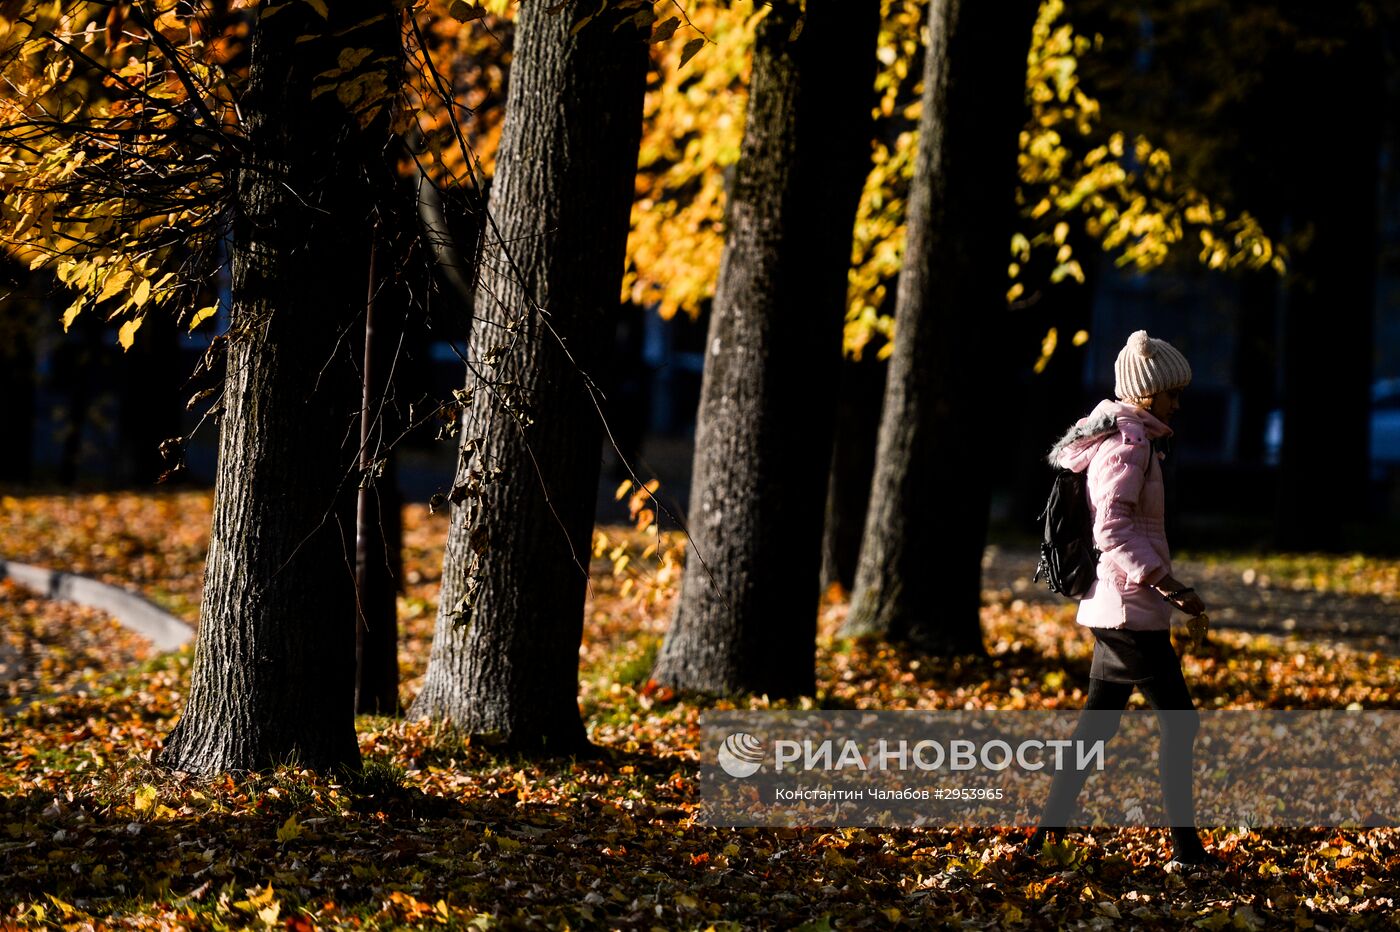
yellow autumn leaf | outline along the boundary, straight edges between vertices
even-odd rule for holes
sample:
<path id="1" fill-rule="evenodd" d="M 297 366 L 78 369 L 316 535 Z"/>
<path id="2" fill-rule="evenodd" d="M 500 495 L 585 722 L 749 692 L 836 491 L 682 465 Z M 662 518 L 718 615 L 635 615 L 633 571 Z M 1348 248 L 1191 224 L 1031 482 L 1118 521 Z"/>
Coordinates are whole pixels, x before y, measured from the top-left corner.
<path id="1" fill-rule="evenodd" d="M 143 784 L 135 792 L 133 798 L 133 808 L 138 812 L 145 812 L 152 809 L 159 794 L 155 787 L 149 784 Z"/>
<path id="2" fill-rule="evenodd" d="M 103 301 L 117 294 L 125 285 L 131 276 L 130 270 L 123 269 L 108 275 L 97 298 L 98 301 Z"/>
<path id="3" fill-rule="evenodd" d="M 299 837 L 304 833 L 301 825 L 298 821 L 295 814 L 292 814 L 277 831 L 276 836 L 279 843 L 284 843 L 295 839 Z"/>
<path id="4" fill-rule="evenodd" d="M 208 306 L 198 310 L 192 315 L 187 329 L 192 332 L 204 321 L 212 317 L 217 313 L 218 306 Z"/>
<path id="5" fill-rule="evenodd" d="M 130 349 L 134 341 L 134 335 L 141 325 L 145 317 L 138 317 L 124 322 L 119 329 L 118 340 L 124 351 Z"/>
<path id="6" fill-rule="evenodd" d="M 151 280 L 143 278 L 133 294 L 131 301 L 133 307 L 139 309 L 149 300 L 151 292 Z"/>
<path id="7" fill-rule="evenodd" d="M 246 899 L 237 901 L 231 904 L 237 909 L 247 912 L 259 912 L 275 904 L 273 886 L 269 882 L 264 889 L 255 887 L 245 889 Z"/>
<path id="8" fill-rule="evenodd" d="M 74 320 L 81 311 L 84 303 L 84 297 L 79 297 L 64 312 L 62 318 L 63 331 L 67 332 Z"/>
<path id="9" fill-rule="evenodd" d="M 1050 327 L 1042 341 L 1042 350 L 1040 358 L 1036 362 L 1032 370 L 1037 374 L 1042 373 L 1047 366 L 1057 347 L 1058 341 L 1058 328 Z"/>
<path id="10" fill-rule="evenodd" d="M 32 211 L 22 215 L 19 221 L 11 230 L 9 234 L 13 239 L 18 240 L 33 226 L 38 217 L 38 211 Z"/>

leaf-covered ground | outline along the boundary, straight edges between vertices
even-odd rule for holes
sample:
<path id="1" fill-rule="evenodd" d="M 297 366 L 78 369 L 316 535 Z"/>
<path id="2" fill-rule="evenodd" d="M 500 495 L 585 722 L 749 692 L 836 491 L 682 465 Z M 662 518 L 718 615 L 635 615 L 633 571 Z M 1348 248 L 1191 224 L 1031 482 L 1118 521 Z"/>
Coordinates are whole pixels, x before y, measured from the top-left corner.
<path id="1" fill-rule="evenodd" d="M 178 713 L 190 663 L 189 652 L 151 659 L 108 619 L 0 586 L 0 617 L 9 654 L 30 658 L 0 723 L 0 923 L 20 926 L 233 928 L 398 927 L 639 929 L 984 927 L 1339 928 L 1400 925 L 1400 833 L 1390 830 L 1210 831 L 1210 842 L 1230 865 L 1220 876 L 1166 875 L 1164 832 L 1150 829 L 1097 829 L 1076 835 L 1034 864 L 1015 856 L 1025 830 L 716 830 L 695 825 L 697 717 L 706 706 L 652 687 L 645 677 L 666 621 L 670 582 L 646 569 L 637 535 L 614 532 L 598 547 L 581 666 L 580 707 L 601 757 L 576 761 L 503 760 L 424 724 L 378 718 L 359 721 L 365 773 L 339 777 L 284 771 L 243 780 L 179 781 L 145 763 Z M 1073 708 L 1082 703 L 1091 647 L 1065 606 L 1022 602 L 990 590 L 983 618 L 990 656 L 978 662 L 940 662 L 834 639 L 845 605 L 831 602 L 822 608 L 818 695 L 804 703 L 843 708 Z M 0 555 L 78 570 L 139 588 L 190 618 L 196 611 L 209 504 L 205 492 L 174 495 L 5 498 L 0 521 Z M 1400 662 L 1386 643 L 1224 630 L 1184 664 L 1200 704 L 1220 708 L 1400 707 Z M 418 686 L 431 633 L 445 516 L 406 510 L 406 592 L 400 603 L 406 700 Z M 1269 573 L 1318 586 L 1394 597 L 1397 564 L 1309 557 Z"/>
<path id="2" fill-rule="evenodd" d="M 0 581 L 0 700 L 0 708 L 11 710 L 21 708 L 45 694 L 94 692 L 104 671 L 123 670 L 154 655 L 149 641 L 128 631 L 113 619 L 76 604 L 46 600 L 6 579 Z"/>

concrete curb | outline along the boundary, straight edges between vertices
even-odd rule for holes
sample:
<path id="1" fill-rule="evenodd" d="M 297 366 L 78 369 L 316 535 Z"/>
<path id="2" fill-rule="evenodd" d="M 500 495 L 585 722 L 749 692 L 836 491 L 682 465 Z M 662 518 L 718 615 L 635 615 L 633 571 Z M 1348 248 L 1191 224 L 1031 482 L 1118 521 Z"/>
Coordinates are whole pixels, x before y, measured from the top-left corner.
<path id="1" fill-rule="evenodd" d="M 0 579 L 7 578 L 48 598 L 69 601 L 110 614 L 125 627 L 149 639 L 159 651 L 171 651 L 181 647 L 194 638 L 194 630 L 190 625 L 170 614 L 139 594 L 80 575 L 11 561 L 0 557 Z"/>

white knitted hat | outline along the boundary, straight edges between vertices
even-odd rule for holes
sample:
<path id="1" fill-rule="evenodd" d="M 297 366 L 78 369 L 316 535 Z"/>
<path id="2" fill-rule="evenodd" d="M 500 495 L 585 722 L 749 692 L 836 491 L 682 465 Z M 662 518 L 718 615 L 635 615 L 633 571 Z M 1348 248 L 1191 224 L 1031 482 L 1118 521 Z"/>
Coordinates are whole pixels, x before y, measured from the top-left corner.
<path id="1" fill-rule="evenodd" d="M 1136 401 L 1143 400 L 1159 392 L 1187 386 L 1192 378 L 1191 368 L 1183 355 L 1169 343 L 1163 340 L 1149 337 L 1145 330 L 1139 330 L 1131 335 L 1115 361 L 1115 395 L 1121 401 Z"/>

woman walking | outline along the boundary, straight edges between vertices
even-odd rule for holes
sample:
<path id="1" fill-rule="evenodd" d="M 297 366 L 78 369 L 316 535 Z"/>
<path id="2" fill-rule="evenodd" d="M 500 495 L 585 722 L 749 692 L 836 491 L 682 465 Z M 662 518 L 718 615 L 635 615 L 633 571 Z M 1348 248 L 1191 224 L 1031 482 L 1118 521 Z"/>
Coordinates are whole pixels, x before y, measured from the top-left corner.
<path id="1" fill-rule="evenodd" d="M 1092 742 L 1111 738 L 1135 686 L 1157 712 L 1161 739 L 1159 774 L 1172 835 L 1173 857 L 1168 869 L 1221 866 L 1221 860 L 1206 851 L 1195 828 L 1191 762 L 1199 720 L 1169 635 L 1173 609 L 1201 617 L 1205 607 L 1193 589 L 1173 577 L 1164 526 L 1165 508 L 1160 458 L 1152 443 L 1172 435 L 1169 422 L 1178 409 L 1181 391 L 1191 382 L 1191 369 L 1183 355 L 1168 343 L 1137 330 L 1115 360 L 1115 400 L 1105 400 L 1066 433 L 1050 452 L 1051 464 L 1086 473 L 1095 548 L 1101 551 L 1096 578 L 1080 604 L 1076 621 L 1092 630 L 1096 640 L 1085 709 L 1074 738 Z M 1026 854 L 1038 854 L 1049 832 L 1062 832 L 1089 771 L 1068 769 L 1056 771 L 1039 827 L 1025 845 Z"/>

